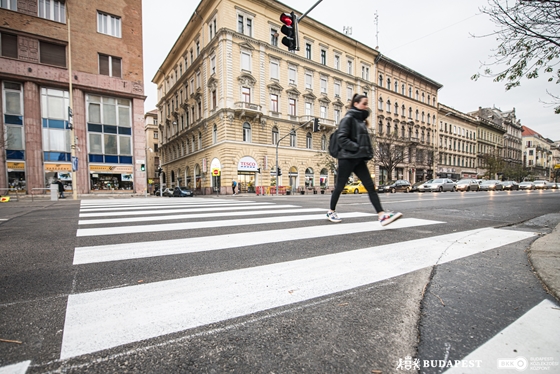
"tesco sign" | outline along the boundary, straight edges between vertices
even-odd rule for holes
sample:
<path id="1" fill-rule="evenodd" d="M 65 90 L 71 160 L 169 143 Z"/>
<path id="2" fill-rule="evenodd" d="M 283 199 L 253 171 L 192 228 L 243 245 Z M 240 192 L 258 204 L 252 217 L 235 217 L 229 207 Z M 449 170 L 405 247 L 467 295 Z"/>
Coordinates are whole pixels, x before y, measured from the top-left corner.
<path id="1" fill-rule="evenodd" d="M 244 156 L 246 157 L 241 158 L 239 162 L 238 163 L 238 171 L 254 171 L 256 172 L 258 168 L 257 162 L 253 158 L 249 156 Z"/>

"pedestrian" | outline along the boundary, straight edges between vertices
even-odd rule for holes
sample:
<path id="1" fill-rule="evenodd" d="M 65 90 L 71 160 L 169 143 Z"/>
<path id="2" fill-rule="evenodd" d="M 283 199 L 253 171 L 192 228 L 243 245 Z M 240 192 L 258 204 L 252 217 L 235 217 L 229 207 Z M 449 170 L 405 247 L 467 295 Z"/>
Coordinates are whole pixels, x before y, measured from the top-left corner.
<path id="1" fill-rule="evenodd" d="M 234 180 L 232 180 L 232 185 L 233 195 L 236 195 L 237 194 L 236 189 L 236 188 L 238 185 L 236 181 Z"/>
<path id="2" fill-rule="evenodd" d="M 337 203 L 346 183 L 352 172 L 361 180 L 368 193 L 369 198 L 374 208 L 378 214 L 378 218 L 381 225 L 384 226 L 402 217 L 402 213 L 398 212 L 385 212 L 382 207 L 378 194 L 375 190 L 375 186 L 366 163 L 373 158 L 373 149 L 368 129 L 368 124 L 367 119 L 371 113 L 368 107 L 368 97 L 364 95 L 355 94 L 352 99 L 350 108 L 347 112 L 345 116 L 340 122 L 338 132 L 338 141 L 340 148 L 338 155 L 338 161 L 337 182 L 332 194 L 330 204 L 330 209 L 327 213 L 327 220 L 337 223 L 341 221 L 335 210 Z"/>
<path id="3" fill-rule="evenodd" d="M 65 198 L 64 193 L 64 186 L 60 179 L 57 179 L 56 183 L 58 186 L 59 198 Z"/>

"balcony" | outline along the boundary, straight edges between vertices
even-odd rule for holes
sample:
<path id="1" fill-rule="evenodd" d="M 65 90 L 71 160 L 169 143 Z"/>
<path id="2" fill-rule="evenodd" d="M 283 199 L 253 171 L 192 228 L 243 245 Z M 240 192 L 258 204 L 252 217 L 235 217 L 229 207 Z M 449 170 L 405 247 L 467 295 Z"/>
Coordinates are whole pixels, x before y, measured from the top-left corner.
<path id="1" fill-rule="evenodd" d="M 235 113 L 239 115 L 242 119 L 244 117 L 255 118 L 259 117 L 263 114 L 262 112 L 262 108 L 260 105 L 248 102 L 241 101 L 234 103 L 234 109 Z"/>
<path id="2" fill-rule="evenodd" d="M 319 123 L 321 127 L 325 129 L 330 128 L 334 128 L 336 124 L 334 120 L 332 120 L 324 118 L 319 118 Z M 309 122 L 309 127 L 313 126 L 312 125 L 312 121 L 317 117 L 309 115 L 299 116 L 298 121 L 301 123 Z"/>

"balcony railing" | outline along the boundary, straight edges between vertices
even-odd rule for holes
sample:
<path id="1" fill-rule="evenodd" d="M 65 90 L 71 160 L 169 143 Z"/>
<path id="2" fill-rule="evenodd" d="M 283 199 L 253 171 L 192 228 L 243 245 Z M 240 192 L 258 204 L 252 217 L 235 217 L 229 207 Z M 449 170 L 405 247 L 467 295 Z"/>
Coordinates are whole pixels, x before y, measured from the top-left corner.
<path id="1" fill-rule="evenodd" d="M 239 102 L 235 102 L 234 104 L 234 108 L 235 112 L 239 114 L 242 117 L 254 117 L 262 115 L 262 109 L 261 105 L 256 104 L 248 102 L 241 101 Z"/>

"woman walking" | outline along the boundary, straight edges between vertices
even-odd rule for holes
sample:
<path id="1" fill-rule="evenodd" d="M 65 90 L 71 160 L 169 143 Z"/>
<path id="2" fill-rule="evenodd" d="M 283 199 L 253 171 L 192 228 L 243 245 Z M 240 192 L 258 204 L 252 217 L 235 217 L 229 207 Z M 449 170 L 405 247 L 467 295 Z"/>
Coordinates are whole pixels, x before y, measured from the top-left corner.
<path id="1" fill-rule="evenodd" d="M 367 119 L 370 113 L 368 106 L 368 99 L 366 95 L 355 94 L 352 99 L 351 103 L 351 107 L 339 124 L 338 137 L 338 141 L 340 148 L 338 155 L 338 162 L 337 183 L 331 197 L 330 209 L 327 213 L 327 220 L 337 223 L 341 221 L 335 210 L 337 203 L 346 183 L 353 171 L 361 181 L 367 190 L 369 198 L 378 215 L 380 224 L 384 226 L 402 217 L 402 213 L 398 212 L 385 212 L 382 207 L 367 165 L 367 161 L 373 158 L 373 150 L 369 133 L 367 127 L 368 126 Z"/>

